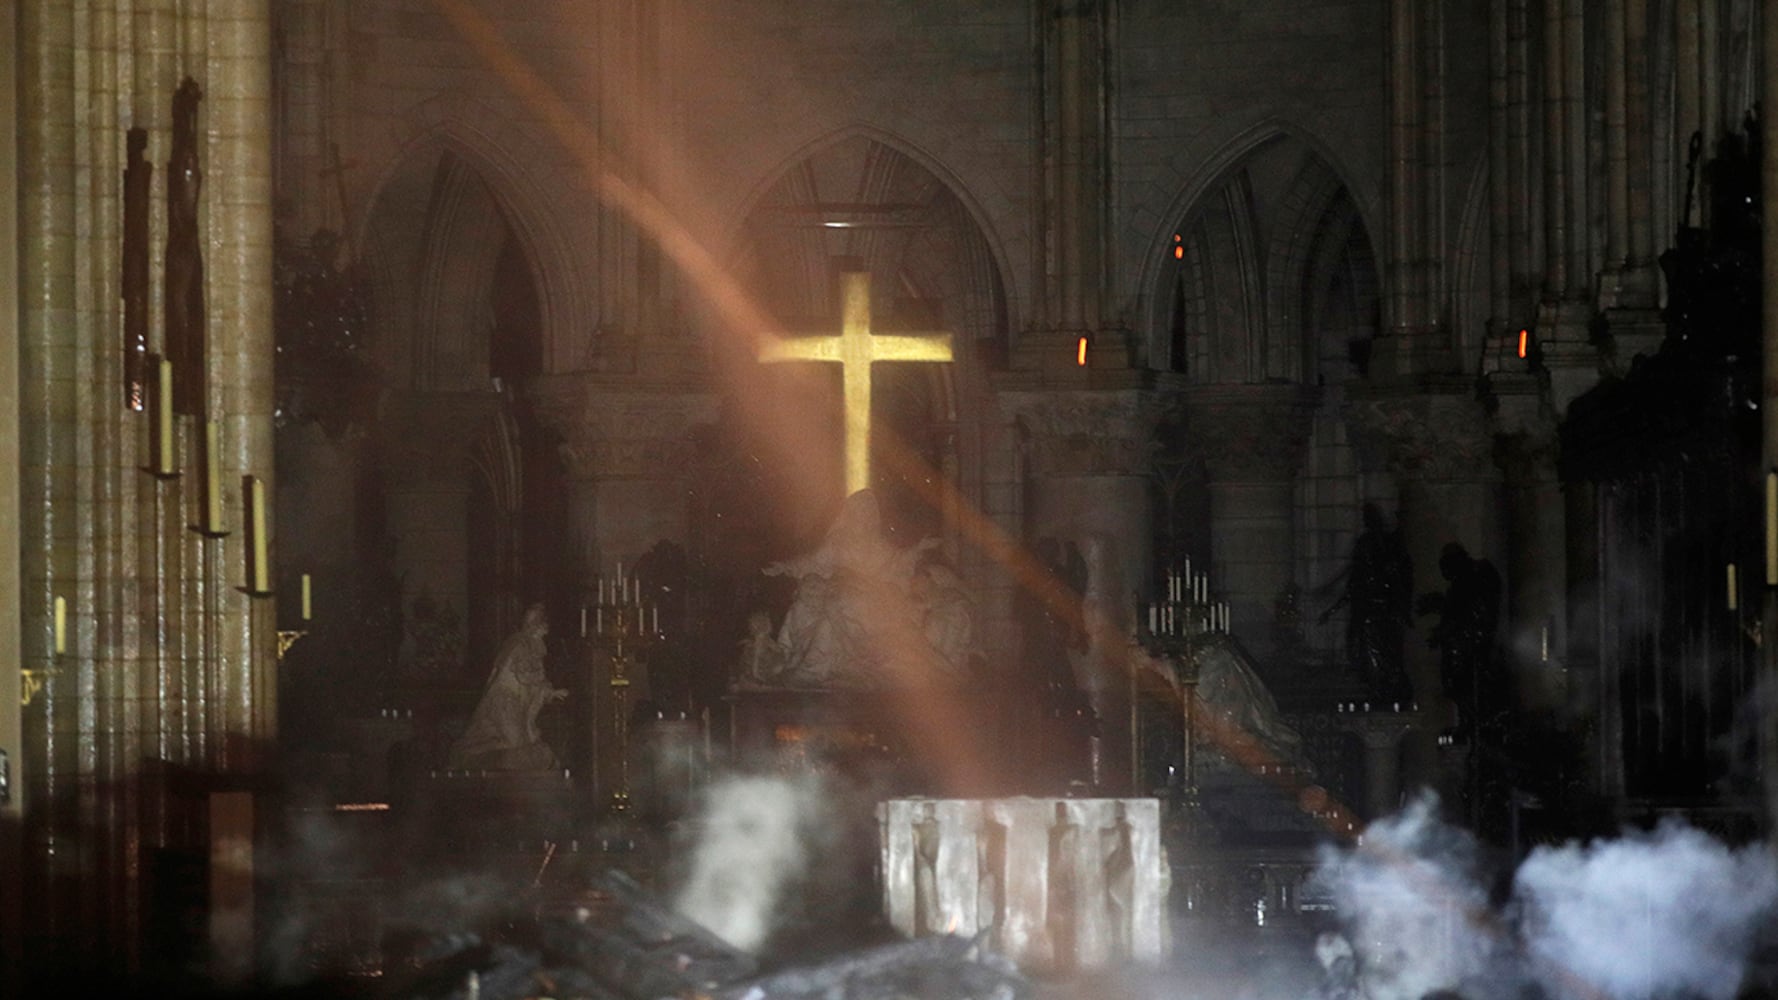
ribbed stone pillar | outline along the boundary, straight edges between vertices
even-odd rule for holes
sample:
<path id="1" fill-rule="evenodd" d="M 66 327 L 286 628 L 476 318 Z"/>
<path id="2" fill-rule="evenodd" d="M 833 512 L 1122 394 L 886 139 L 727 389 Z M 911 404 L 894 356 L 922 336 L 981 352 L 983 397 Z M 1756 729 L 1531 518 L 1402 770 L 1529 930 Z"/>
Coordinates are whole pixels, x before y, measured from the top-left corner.
<path id="1" fill-rule="evenodd" d="M 1295 566 L 1295 484 L 1310 426 L 1314 392 L 1296 385 L 1194 386 L 1186 400 L 1187 428 L 1193 451 L 1204 456 L 1210 500 L 1210 599 L 1231 603 L 1231 631 L 1264 663 L 1281 645 L 1275 611 L 1279 598 L 1293 582 Z"/>
<path id="2" fill-rule="evenodd" d="M 1151 591 L 1153 524 L 1150 463 L 1161 406 L 1151 393 L 1135 388 L 1115 390 L 1002 391 L 1001 405 L 1027 429 L 1030 450 L 1025 502 L 1027 542 L 1047 538 L 1075 545 L 1087 562 L 1089 574 L 1083 605 L 1089 649 L 1076 665 L 1076 680 L 1091 700 L 1101 720 L 1100 782 L 1105 789 L 1123 789 L 1130 784 L 1127 639 L 1136 627 L 1135 608 Z"/>
<path id="3" fill-rule="evenodd" d="M 47 679 L 24 713 L 25 732 L 19 754 L 25 838 L 21 903 L 34 917 L 27 930 L 55 947 L 32 950 L 63 960 L 88 955 L 134 969 L 141 937 L 143 851 L 166 842 L 161 803 L 140 799 L 141 762 L 151 757 L 201 769 L 250 770 L 257 748 L 276 734 L 270 671 L 276 645 L 267 603 L 241 595 L 247 534 L 241 530 L 240 476 L 250 473 L 271 484 L 269 29 L 263 0 L 222 5 L 216 14 L 190 12 L 174 0 L 116 3 L 25 3 L 19 9 L 18 67 L 19 245 L 32 248 L 20 259 L 19 540 L 23 650 L 15 662 Z M 208 278 L 210 410 L 221 422 L 227 541 L 207 540 L 187 530 L 203 479 L 185 426 L 184 479 L 161 484 L 141 474 L 147 418 L 124 404 L 120 289 L 123 148 L 126 130 L 139 124 L 149 132 L 147 159 L 157 166 L 150 213 L 151 289 L 156 286 L 165 239 L 164 177 L 172 93 L 184 76 L 196 78 L 207 94 L 197 116 L 204 187 L 198 210 Z M 67 647 L 59 657 L 53 650 L 56 598 L 66 606 Z"/>
<path id="4" fill-rule="evenodd" d="M 20 557 L 23 540 L 20 529 L 19 489 L 0 490 L 0 664 L 9 665 L 0 669 L 0 749 L 7 755 L 12 782 L 21 782 L 23 767 L 19 667 L 24 664 L 20 639 Z M 15 887 L 0 896 L 0 993 L 10 996 L 22 995 L 21 940 L 21 889 L 25 884 L 20 839 L 23 798 L 16 787 L 8 802 L 0 802 L 0 885 Z M 19 199 L 17 143 L 0 141 L 0 316 L 19 316 Z M 21 469 L 19 360 L 22 330 L 16 322 L 0 323 L 0 469 Z M 14 17 L 0 17 L 0 64 L 18 67 L 21 55 Z M 17 73 L 0 73 L 0 121 L 17 121 Z"/>

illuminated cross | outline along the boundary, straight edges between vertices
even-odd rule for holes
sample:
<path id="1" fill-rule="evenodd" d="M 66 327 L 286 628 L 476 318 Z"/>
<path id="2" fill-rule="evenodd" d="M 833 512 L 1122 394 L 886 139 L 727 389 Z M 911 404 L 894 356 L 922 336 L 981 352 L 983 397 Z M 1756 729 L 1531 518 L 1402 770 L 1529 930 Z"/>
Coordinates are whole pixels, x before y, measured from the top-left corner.
<path id="1" fill-rule="evenodd" d="M 942 362 L 953 361 L 953 338 L 950 332 L 917 332 L 899 335 L 872 335 L 871 330 L 869 273 L 847 272 L 842 274 L 842 329 L 838 335 L 770 338 L 760 349 L 759 358 L 762 362 L 805 361 L 838 362 L 842 367 L 843 405 L 845 425 L 845 460 L 847 496 L 870 486 L 871 363 L 879 361 Z"/>

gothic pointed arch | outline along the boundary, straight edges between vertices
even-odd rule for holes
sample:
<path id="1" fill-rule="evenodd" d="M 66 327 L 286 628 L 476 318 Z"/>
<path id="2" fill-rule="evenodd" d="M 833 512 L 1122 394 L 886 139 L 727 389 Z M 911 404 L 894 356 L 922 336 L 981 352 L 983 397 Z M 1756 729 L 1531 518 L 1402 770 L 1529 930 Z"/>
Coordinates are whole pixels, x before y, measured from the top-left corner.
<path id="1" fill-rule="evenodd" d="M 842 271 L 863 270 L 872 274 L 873 326 L 877 331 L 948 329 L 956 335 L 956 355 L 952 365 L 878 365 L 873 411 L 924 464 L 971 495 L 981 487 L 972 477 L 974 438 L 983 393 L 963 389 L 986 378 L 984 360 L 1004 352 L 1010 327 L 1003 270 L 994 246 L 965 197 L 944 174 L 888 136 L 855 127 L 813 143 L 756 193 L 733 241 L 734 274 L 764 312 L 787 331 L 835 329 L 838 321 L 837 275 Z M 942 523 L 934 506 L 888 479 L 877 483 L 915 532 L 936 532 Z M 883 475 L 891 462 L 874 464 Z M 832 410 L 832 401 L 812 405 Z"/>
<path id="2" fill-rule="evenodd" d="M 429 176 L 441 159 L 449 158 L 486 186 L 508 229 L 508 236 L 530 264 L 537 299 L 539 356 L 544 371 L 572 370 L 583 359 L 585 332 L 596 327 L 595 297 L 582 265 L 589 253 L 584 236 L 563 225 L 574 214 L 563 210 L 563 200 L 584 189 L 567 157 L 500 110 L 465 95 L 440 95 L 413 108 L 394 131 L 365 139 L 370 160 L 382 166 L 356 191 L 352 246 L 361 247 L 368 267 L 380 272 L 394 263 L 380 258 L 405 236 L 398 225 L 392 226 L 389 209 L 428 196 L 414 186 L 431 184 Z"/>

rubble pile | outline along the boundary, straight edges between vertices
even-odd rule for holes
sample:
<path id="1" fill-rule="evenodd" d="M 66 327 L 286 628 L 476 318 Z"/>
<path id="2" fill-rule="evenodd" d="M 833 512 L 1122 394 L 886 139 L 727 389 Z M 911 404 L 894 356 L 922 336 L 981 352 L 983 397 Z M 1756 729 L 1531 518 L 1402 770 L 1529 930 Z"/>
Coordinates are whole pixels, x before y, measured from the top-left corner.
<path id="1" fill-rule="evenodd" d="M 563 913 L 541 913 L 501 941 L 488 941 L 474 935 L 454 935 L 435 940 L 419 955 L 412 971 L 391 981 L 384 995 L 401 1000 L 528 1000 L 532 998 L 603 1000 L 1025 1000 L 1030 987 L 1010 961 L 987 950 L 979 941 L 952 935 L 919 938 L 853 951 L 806 964 L 762 971 L 755 957 L 731 946 L 700 925 L 677 914 L 620 872 L 607 870 L 594 878 L 585 902 Z"/>

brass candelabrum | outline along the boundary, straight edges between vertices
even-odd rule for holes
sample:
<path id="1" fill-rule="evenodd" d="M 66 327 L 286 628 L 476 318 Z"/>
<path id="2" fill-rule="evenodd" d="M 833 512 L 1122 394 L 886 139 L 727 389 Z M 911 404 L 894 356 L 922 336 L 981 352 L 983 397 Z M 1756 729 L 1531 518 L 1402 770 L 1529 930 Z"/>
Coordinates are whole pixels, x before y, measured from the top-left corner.
<path id="1" fill-rule="evenodd" d="M 1164 576 L 1164 598 L 1137 607 L 1137 623 L 1146 625 L 1139 638 L 1148 652 L 1165 660 L 1175 672 L 1181 712 L 1181 820 L 1188 834 L 1196 834 L 1202 822 L 1195 780 L 1195 711 L 1197 675 L 1196 650 L 1210 636 L 1230 632 L 1230 606 L 1226 600 L 1214 600 L 1207 573 L 1192 574 L 1191 561 L 1186 559 L 1183 572 L 1170 568 Z M 1130 677 L 1132 775 L 1141 774 L 1140 723 L 1136 668 L 1133 664 Z"/>
<path id="2" fill-rule="evenodd" d="M 583 606 L 580 613 L 580 633 L 608 654 L 610 666 L 607 684 L 611 694 L 610 723 L 617 754 L 617 774 L 608 802 L 612 813 L 629 812 L 631 802 L 629 783 L 629 693 L 634 669 L 643 663 L 647 650 L 661 638 L 659 605 L 642 597 L 640 581 L 625 577 L 620 563 L 615 580 L 598 579 L 595 586 L 597 600 L 591 608 Z"/>

